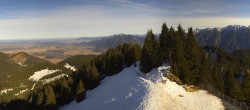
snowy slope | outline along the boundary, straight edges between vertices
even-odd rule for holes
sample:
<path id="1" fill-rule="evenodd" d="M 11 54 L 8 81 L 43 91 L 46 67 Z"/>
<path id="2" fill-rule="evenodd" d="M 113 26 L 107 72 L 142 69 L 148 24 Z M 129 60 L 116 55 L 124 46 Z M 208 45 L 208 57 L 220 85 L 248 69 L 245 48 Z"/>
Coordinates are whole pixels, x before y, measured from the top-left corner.
<path id="1" fill-rule="evenodd" d="M 162 71 L 166 72 L 170 67 L 164 66 L 153 70 L 145 76 L 139 71 L 138 67 L 132 67 L 124 69 L 124 70 L 116 75 L 109 77 L 105 78 L 99 86 L 91 91 L 88 92 L 85 100 L 79 103 L 73 102 L 61 108 L 60 110 L 80 110 L 84 109 L 89 110 L 217 110 L 224 109 L 221 100 L 216 97 L 209 94 L 208 95 L 206 91 L 200 90 L 196 92 L 186 92 L 184 88 L 176 83 L 166 79 L 167 80 L 165 84 L 161 83 L 162 77 Z"/>
<path id="2" fill-rule="evenodd" d="M 54 70 L 49 70 L 48 68 L 46 69 L 45 69 L 35 72 L 33 75 L 29 77 L 29 80 L 38 81 L 42 78 L 48 75 L 53 74 L 61 70 L 58 69 Z"/>

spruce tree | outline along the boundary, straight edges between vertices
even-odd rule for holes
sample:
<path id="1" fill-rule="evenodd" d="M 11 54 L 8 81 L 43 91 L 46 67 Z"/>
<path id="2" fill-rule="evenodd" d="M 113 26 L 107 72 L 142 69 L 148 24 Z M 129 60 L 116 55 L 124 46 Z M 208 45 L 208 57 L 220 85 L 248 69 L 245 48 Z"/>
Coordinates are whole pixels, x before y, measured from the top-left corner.
<path id="1" fill-rule="evenodd" d="M 158 58 L 158 53 L 159 45 L 157 39 L 156 39 L 154 34 L 153 34 L 152 30 L 149 30 L 147 33 L 144 43 L 142 51 L 140 64 L 141 66 L 141 70 L 145 73 L 147 73 L 152 69 L 160 65 L 159 56 Z"/>
<path id="2" fill-rule="evenodd" d="M 80 80 L 77 86 L 76 95 L 76 100 L 75 98 L 76 102 L 80 103 L 78 102 L 81 102 L 82 101 L 82 99 L 83 101 L 86 95 L 84 86 L 81 80 Z"/>
<path id="3" fill-rule="evenodd" d="M 44 104 L 44 98 L 45 100 L 43 93 L 42 92 L 38 92 L 36 96 L 36 105 L 40 106 L 40 105 Z"/>
<path id="4" fill-rule="evenodd" d="M 189 27 L 188 32 L 185 42 L 185 58 L 187 62 L 188 67 L 188 71 L 185 74 L 185 78 L 184 78 L 186 83 L 193 84 L 198 76 L 199 72 L 199 68 L 201 59 L 201 53 L 202 53 L 201 49 L 199 45 L 196 41 L 192 28 L 190 28 Z"/>
<path id="5" fill-rule="evenodd" d="M 90 84 L 90 89 L 92 89 L 99 85 L 100 79 L 99 74 L 94 64 L 92 62 L 90 65 L 89 71 L 88 71 L 90 75 L 90 78 L 89 79 L 91 83 Z"/>
<path id="6" fill-rule="evenodd" d="M 52 87 L 49 85 L 45 87 L 44 93 L 46 98 L 45 103 L 45 105 L 52 105 L 56 104 L 56 97 Z"/>
<path id="7" fill-rule="evenodd" d="M 238 98 L 240 93 L 240 89 L 239 85 L 235 79 L 233 73 L 233 71 L 230 67 L 226 77 L 226 84 L 225 82 L 226 86 L 225 84 L 226 89 L 226 93 L 233 98 L 237 99 Z"/>
<path id="8" fill-rule="evenodd" d="M 134 45 L 131 44 L 128 49 L 128 53 L 126 55 L 127 62 L 126 63 L 127 66 L 130 66 L 137 61 L 140 60 L 141 52 L 141 47 L 137 44 L 132 44 Z"/>
<path id="9" fill-rule="evenodd" d="M 184 78 L 185 73 L 186 73 L 188 68 L 187 68 L 188 66 L 184 56 L 185 55 L 184 52 L 184 45 L 183 47 L 184 42 L 183 39 L 185 34 L 183 33 L 185 33 L 182 27 L 181 26 L 180 24 L 176 33 L 176 35 L 174 41 L 173 48 L 172 57 L 173 55 L 172 60 L 173 64 L 172 66 L 174 74 L 179 77 L 183 80 Z"/>
<path id="10" fill-rule="evenodd" d="M 250 102 L 250 72 L 248 71 L 246 71 L 245 76 L 245 78 L 242 85 L 243 87 L 243 96 L 245 96 L 243 100 L 247 100 L 245 101 Z"/>
<path id="11" fill-rule="evenodd" d="M 162 62 L 166 62 L 169 61 L 169 55 L 170 47 L 168 46 L 169 34 L 169 30 L 166 24 L 167 23 L 163 23 L 161 32 L 159 38 L 160 52 L 160 59 Z"/>

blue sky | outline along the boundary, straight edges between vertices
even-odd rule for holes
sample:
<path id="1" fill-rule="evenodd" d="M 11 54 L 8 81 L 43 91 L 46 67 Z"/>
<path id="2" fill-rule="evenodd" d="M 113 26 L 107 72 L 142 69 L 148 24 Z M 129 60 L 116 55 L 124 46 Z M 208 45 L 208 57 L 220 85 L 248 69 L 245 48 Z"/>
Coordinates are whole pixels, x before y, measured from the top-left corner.
<path id="1" fill-rule="evenodd" d="M 180 22 L 184 28 L 191 27 L 197 28 L 216 27 L 223 27 L 229 25 L 235 25 L 233 24 L 249 26 L 250 24 L 250 0 L 0 0 L 0 39 L 29 39 L 52 38 L 70 38 L 94 36 L 103 36 L 122 33 L 129 34 L 145 34 L 148 29 L 153 29 L 154 33 L 159 33 L 162 23 L 165 22 L 170 26 L 176 27 Z"/>

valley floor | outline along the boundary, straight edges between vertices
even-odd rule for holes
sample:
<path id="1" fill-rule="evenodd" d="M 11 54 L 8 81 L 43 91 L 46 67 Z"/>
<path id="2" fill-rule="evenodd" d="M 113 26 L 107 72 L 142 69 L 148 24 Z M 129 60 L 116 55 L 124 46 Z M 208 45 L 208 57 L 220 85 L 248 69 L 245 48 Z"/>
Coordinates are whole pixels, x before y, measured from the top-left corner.
<path id="1" fill-rule="evenodd" d="M 203 90 L 199 90 L 195 92 L 186 92 L 184 88 L 176 83 L 169 80 L 170 79 L 165 79 L 166 83 L 161 83 L 162 77 L 162 72 L 168 71 L 170 67 L 168 66 L 163 66 L 153 70 L 145 76 L 139 71 L 138 67 L 131 66 L 130 68 L 126 68 L 121 72 L 116 75 L 105 78 L 98 87 L 88 92 L 85 100 L 79 103 L 73 102 L 68 105 L 66 105 L 59 110 L 79 110 L 83 109 L 90 110 L 223 110 L 224 108 L 221 100 L 215 96 L 212 95 Z"/>

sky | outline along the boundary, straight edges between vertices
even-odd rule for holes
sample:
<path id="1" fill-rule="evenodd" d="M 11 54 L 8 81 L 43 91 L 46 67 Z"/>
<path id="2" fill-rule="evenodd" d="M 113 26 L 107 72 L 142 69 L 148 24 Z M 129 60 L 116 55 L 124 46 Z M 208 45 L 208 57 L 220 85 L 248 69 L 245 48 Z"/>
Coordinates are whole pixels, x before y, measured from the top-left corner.
<path id="1" fill-rule="evenodd" d="M 98 36 L 104 36 L 123 33 L 126 34 L 145 34 L 150 28 L 156 33 L 160 32 L 162 23 L 166 22 L 169 27 L 171 26 L 176 27 L 179 23 L 186 29 L 189 27 L 197 28 L 218 27 L 223 27 L 229 25 L 239 25 L 250 26 L 250 0 L 0 0 L 0 40 L 23 39 L 40 39 L 44 38 L 48 39 L 67 38 L 87 37 Z"/>

